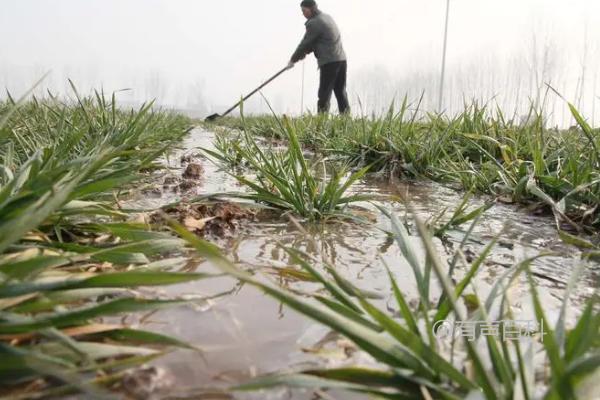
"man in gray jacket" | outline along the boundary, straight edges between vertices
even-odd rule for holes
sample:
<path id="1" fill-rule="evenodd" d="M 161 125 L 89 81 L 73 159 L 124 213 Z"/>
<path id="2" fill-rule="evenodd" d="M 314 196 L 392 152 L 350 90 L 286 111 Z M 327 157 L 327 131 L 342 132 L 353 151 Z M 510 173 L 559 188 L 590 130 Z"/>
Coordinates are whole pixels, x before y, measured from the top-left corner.
<path id="1" fill-rule="evenodd" d="M 303 59 L 313 51 L 317 59 L 320 71 L 320 83 L 318 95 L 318 111 L 325 114 L 329 111 L 332 92 L 335 93 L 340 113 L 349 113 L 350 109 L 346 89 L 347 64 L 346 55 L 343 48 L 340 31 L 331 16 L 320 11 L 314 0 L 304 0 L 301 4 L 302 11 L 307 20 L 306 25 L 306 34 L 292 56 L 287 67 L 292 68 L 296 62 Z"/>

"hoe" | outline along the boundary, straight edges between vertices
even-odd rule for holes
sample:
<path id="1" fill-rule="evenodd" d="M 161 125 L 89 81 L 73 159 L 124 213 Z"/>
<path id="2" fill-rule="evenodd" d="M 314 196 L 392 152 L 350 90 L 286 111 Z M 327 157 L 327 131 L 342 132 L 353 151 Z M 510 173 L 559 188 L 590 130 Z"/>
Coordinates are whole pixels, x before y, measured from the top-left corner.
<path id="1" fill-rule="evenodd" d="M 209 122 L 225 116 L 232 112 L 244 102 L 252 96 L 270 83 L 277 78 L 289 68 L 287 66 L 281 70 L 274 75 L 245 97 L 222 114 L 217 113 L 209 116 L 204 120 Z"/>

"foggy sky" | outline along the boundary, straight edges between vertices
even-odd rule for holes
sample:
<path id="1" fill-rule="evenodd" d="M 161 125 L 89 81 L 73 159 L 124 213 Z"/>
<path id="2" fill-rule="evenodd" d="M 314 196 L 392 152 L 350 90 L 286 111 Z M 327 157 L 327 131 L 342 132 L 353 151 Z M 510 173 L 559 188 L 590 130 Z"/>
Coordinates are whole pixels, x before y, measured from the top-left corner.
<path id="1" fill-rule="evenodd" d="M 82 92 L 102 87 L 107 91 L 130 88 L 134 90 L 119 95 L 123 101 L 140 102 L 156 96 L 161 104 L 182 108 L 193 108 L 207 112 L 226 107 L 285 65 L 304 32 L 304 22 L 297 0 L 51 0 L 0 0 L 0 86 L 16 94 L 22 93 L 47 71 L 52 72 L 42 85 L 62 94 L 67 91 L 67 77 L 73 79 Z M 589 117 L 595 116 L 596 76 L 599 64 L 600 2 L 591 0 L 451 0 L 447 83 L 445 105 L 449 110 L 461 108 L 463 97 L 495 98 L 502 106 L 509 108 L 538 95 L 542 81 L 550 83 L 572 101 L 579 101 Z M 439 80 L 445 7 L 445 0 L 320 0 L 321 9 L 333 15 L 341 29 L 349 62 L 349 93 L 356 108 L 359 97 L 367 111 L 378 111 L 406 93 L 415 98 L 425 89 L 428 108 L 435 108 Z M 302 62 L 263 92 L 278 112 L 298 113 L 300 109 L 303 66 Z M 314 58 L 310 55 L 304 63 L 304 106 L 314 111 L 318 74 Z M 256 111 L 267 110 L 259 95 L 247 108 Z M 554 112 L 564 114 L 559 103 Z"/>

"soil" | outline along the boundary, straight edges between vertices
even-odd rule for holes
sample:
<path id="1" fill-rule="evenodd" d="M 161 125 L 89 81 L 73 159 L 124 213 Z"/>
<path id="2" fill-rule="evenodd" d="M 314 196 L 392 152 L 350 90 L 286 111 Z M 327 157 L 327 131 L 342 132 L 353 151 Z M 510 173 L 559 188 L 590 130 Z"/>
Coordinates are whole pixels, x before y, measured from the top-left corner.
<path id="1" fill-rule="evenodd" d="M 201 178 L 204 172 L 204 170 L 203 166 L 199 163 L 191 163 L 189 164 L 188 164 L 182 176 L 187 179 L 193 179 L 197 180 Z"/>
<path id="2" fill-rule="evenodd" d="M 154 213 L 151 218 L 151 222 L 159 224 L 163 222 L 163 212 L 170 217 L 175 219 L 189 228 L 193 228 L 194 232 L 202 236 L 210 235 L 221 238 L 234 233 L 242 220 L 252 220 L 256 217 L 256 212 L 249 208 L 243 208 L 237 204 L 228 202 L 206 203 L 190 203 L 182 202 L 175 205 L 163 208 L 160 212 Z"/>

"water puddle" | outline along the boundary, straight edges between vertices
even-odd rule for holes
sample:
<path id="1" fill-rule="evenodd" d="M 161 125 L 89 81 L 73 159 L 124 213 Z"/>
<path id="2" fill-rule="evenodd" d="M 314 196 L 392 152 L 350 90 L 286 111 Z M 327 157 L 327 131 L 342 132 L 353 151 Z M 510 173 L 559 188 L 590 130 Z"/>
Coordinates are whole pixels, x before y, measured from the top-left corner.
<path id="1" fill-rule="evenodd" d="M 350 361 L 363 364 L 371 362 L 340 338 L 329 334 L 328 330 L 286 308 L 253 288 L 241 286 L 231 278 L 219 278 L 165 288 L 165 294 L 196 298 L 213 297 L 189 306 L 158 312 L 146 321 L 145 328 L 176 336 L 205 350 L 201 354 L 190 351 L 178 351 L 161 359 L 157 364 L 169 371 L 176 383 L 173 390 L 181 397 L 217 399 L 229 397 L 202 388 L 218 388 L 242 382 L 260 374 L 287 370 L 292 367 L 339 366 Z M 273 273 L 292 264 L 279 243 L 316 255 L 320 252 L 333 261 L 339 273 L 361 288 L 381 295 L 378 303 L 393 310 L 395 305 L 390 296 L 390 284 L 380 256 L 391 267 L 401 288 L 409 298 L 417 298 L 417 290 L 411 270 L 397 247 L 380 228 L 390 229 L 390 222 L 378 211 L 374 211 L 375 223 L 371 226 L 342 223 L 308 227 L 310 238 L 299 232 L 287 219 L 261 218 L 251 223 L 241 222 L 235 232 L 219 240 L 219 245 L 230 257 L 241 265 L 262 271 L 283 282 L 287 277 Z M 580 261 L 580 250 L 561 242 L 550 217 L 533 215 L 514 206 L 498 204 L 486 212 L 475 230 L 467 252 L 476 255 L 504 228 L 500 241 L 475 280 L 479 296 L 485 296 L 500 275 L 519 261 L 544 251 L 552 251 L 558 255 L 536 260 L 533 265 L 544 306 L 555 314 L 561 303 L 565 285 L 573 269 Z M 165 161 L 170 167 L 170 173 L 155 180 L 162 190 L 149 190 L 137 197 L 128 206 L 151 209 L 199 195 L 243 190 L 234 179 L 207 161 L 201 161 L 205 172 L 189 191 L 175 190 L 171 178 L 162 189 L 165 178 L 181 177 L 186 164 L 181 162 L 181 156 L 196 154 L 198 146 L 210 148 L 214 134 L 197 128 L 184 142 L 181 150 Z M 459 204 L 463 194 L 430 182 L 404 183 L 388 183 L 364 181 L 355 189 L 365 193 L 401 195 L 408 199 L 421 217 L 426 220 L 448 208 L 449 215 Z M 573 302 L 573 310 L 579 309 L 583 300 L 598 285 L 598 264 L 587 268 Z M 524 279 L 512 288 L 511 297 L 522 318 L 531 318 L 532 309 L 524 294 L 528 292 Z M 310 399 L 313 393 L 281 389 L 265 394 L 236 394 L 235 398 Z M 401 217 L 407 214 L 405 206 L 391 202 L 383 205 Z M 464 236 L 459 232 L 450 232 L 449 245 L 458 246 Z M 309 291 L 317 288 L 313 283 L 291 282 L 294 288 Z M 201 263 L 196 270 L 213 271 L 209 263 Z M 444 259 L 448 258 L 441 242 L 436 242 Z M 473 205 L 482 205 L 485 199 L 473 198 Z M 459 267 L 454 278 L 460 279 L 465 272 Z M 345 394 L 339 398 L 350 399 L 355 397 Z"/>

